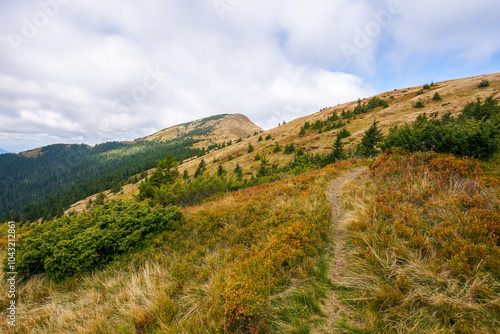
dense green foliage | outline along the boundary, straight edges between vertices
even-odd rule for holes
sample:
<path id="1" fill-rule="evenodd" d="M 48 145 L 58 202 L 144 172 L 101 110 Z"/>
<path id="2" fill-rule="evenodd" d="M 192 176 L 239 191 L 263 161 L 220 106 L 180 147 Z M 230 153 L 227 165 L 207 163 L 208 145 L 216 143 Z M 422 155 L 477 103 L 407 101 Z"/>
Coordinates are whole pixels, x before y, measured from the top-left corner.
<path id="1" fill-rule="evenodd" d="M 357 155 L 364 157 L 369 157 L 377 155 L 380 151 L 377 148 L 379 143 L 383 140 L 383 136 L 381 130 L 377 127 L 377 122 L 373 122 L 373 123 L 370 127 L 364 134 L 361 141 L 357 147 Z"/>
<path id="2" fill-rule="evenodd" d="M 318 120 L 314 123 L 310 125 L 310 122 L 305 122 L 301 128 L 299 133 L 299 137 L 302 137 L 306 135 L 306 130 L 316 130 L 320 133 L 326 132 L 344 127 L 346 124 L 343 120 L 354 118 L 358 115 L 364 114 L 370 111 L 379 107 L 385 108 L 389 107 L 388 102 L 384 100 L 377 97 L 373 97 L 368 103 L 361 103 L 361 100 L 358 101 L 358 105 L 352 110 L 343 110 L 339 115 L 337 111 L 334 111 L 333 114 L 324 121 L 322 120 Z"/>
<path id="3" fill-rule="evenodd" d="M 89 212 L 61 218 L 35 227 L 17 242 L 17 271 L 20 276 L 27 277 L 44 272 L 50 278 L 57 281 L 63 280 L 77 274 L 100 268 L 125 254 L 136 251 L 144 247 L 149 237 L 159 232 L 169 230 L 174 222 L 179 221 L 181 217 L 178 209 L 174 207 L 151 207 L 143 203 L 133 203 L 116 201 L 96 208 Z"/>
<path id="4" fill-rule="evenodd" d="M 126 183 L 128 179 L 154 166 L 169 153 L 173 154 L 178 161 L 197 155 L 199 150 L 189 148 L 197 141 L 191 140 L 177 140 L 165 143 L 143 141 L 132 144 L 128 144 L 116 142 L 103 144 L 92 147 L 85 145 L 53 145 L 42 148 L 40 156 L 33 158 L 29 158 L 14 154 L 0 155 L 0 187 L 2 191 L 0 195 L 0 218 L 4 220 L 8 218 L 17 221 L 31 221 L 41 218 L 48 219 L 62 214 L 66 207 L 86 197 L 107 189 L 119 190 L 122 185 Z"/>
<path id="5" fill-rule="evenodd" d="M 425 106 L 424 102 L 420 100 L 416 102 L 413 106 L 415 108 L 424 108 Z"/>
<path id="6" fill-rule="evenodd" d="M 485 79 L 486 80 L 482 80 L 482 81 L 478 86 L 478 88 L 483 88 L 488 87 L 490 86 L 490 82 L 489 81 Z"/>
<path id="7" fill-rule="evenodd" d="M 439 120 L 436 112 L 429 117 L 425 114 L 420 115 L 415 122 L 399 127 L 392 128 L 386 137 L 382 146 L 386 149 L 393 147 L 402 147 L 412 151 L 434 151 L 440 153 L 452 153 L 459 156 L 469 156 L 481 159 L 485 159 L 491 156 L 500 149 L 500 107 L 497 100 L 490 97 L 482 103 L 479 99 L 474 103 L 469 103 L 456 118 L 447 113 Z"/>

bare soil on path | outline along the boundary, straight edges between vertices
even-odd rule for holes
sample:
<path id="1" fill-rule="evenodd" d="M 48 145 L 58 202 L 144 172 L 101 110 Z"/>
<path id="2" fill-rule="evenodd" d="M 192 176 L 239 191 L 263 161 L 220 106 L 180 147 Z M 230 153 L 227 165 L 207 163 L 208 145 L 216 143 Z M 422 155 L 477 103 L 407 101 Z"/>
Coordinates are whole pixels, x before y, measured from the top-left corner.
<path id="1" fill-rule="evenodd" d="M 332 214 L 332 220 L 334 252 L 334 256 L 330 265 L 329 276 L 332 282 L 336 285 L 343 281 L 343 279 L 347 273 L 346 244 L 347 227 L 348 222 L 345 218 L 345 214 L 342 208 L 340 198 L 342 195 L 344 186 L 358 177 L 363 172 L 368 169 L 365 167 L 361 168 L 355 169 L 347 173 L 340 176 L 333 181 L 328 192 L 329 200 L 331 204 Z M 323 307 L 323 311 L 328 317 L 327 322 L 323 327 L 313 332 L 317 333 L 335 333 L 335 322 L 350 313 L 348 309 L 339 299 L 337 291 L 331 291 L 330 296 Z"/>

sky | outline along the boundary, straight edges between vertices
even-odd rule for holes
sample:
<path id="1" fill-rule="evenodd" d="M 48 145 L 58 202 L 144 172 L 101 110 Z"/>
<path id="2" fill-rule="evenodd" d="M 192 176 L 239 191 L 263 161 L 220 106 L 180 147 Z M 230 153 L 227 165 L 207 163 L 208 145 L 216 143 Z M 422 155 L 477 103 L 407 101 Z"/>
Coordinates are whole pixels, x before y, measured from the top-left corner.
<path id="1" fill-rule="evenodd" d="M 130 140 L 152 134 L 166 127 L 217 114 L 242 113 L 265 130 L 327 107 L 395 89 L 500 71 L 500 2 L 496 0 L 384 0 L 272 0 L 142 0 L 36 0 L 0 0 L 0 149 L 16 152 L 56 143 L 85 143 L 90 145 L 110 141 Z"/>

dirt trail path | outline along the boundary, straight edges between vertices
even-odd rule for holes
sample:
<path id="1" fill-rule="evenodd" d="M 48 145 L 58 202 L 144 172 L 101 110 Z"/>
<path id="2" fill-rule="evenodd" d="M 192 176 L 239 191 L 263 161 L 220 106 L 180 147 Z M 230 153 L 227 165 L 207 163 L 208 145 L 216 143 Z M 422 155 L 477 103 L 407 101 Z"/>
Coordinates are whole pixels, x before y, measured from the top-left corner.
<path id="1" fill-rule="evenodd" d="M 334 231 L 334 257 L 330 266 L 329 273 L 329 277 L 334 284 L 338 282 L 342 281 L 347 272 L 345 242 L 347 232 L 346 229 L 347 222 L 340 204 L 340 197 L 342 194 L 342 190 L 345 184 L 353 180 L 368 168 L 364 168 L 354 169 L 347 173 L 342 175 L 333 181 L 328 192 L 329 199 L 332 209 L 332 220 Z M 328 318 L 327 324 L 314 333 L 334 333 L 334 327 L 335 321 L 339 320 L 343 314 L 349 314 L 349 311 L 339 300 L 338 294 L 333 290 L 324 306 L 323 311 L 327 314 Z"/>

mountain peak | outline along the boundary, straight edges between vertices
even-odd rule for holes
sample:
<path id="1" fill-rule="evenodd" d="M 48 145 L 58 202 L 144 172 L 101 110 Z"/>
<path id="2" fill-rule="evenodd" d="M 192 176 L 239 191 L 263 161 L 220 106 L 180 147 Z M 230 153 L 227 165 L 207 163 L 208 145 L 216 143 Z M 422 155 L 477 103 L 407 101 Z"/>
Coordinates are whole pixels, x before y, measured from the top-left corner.
<path id="1" fill-rule="evenodd" d="M 185 137 L 188 137 L 199 140 L 202 146 L 208 142 L 217 144 L 231 140 L 236 140 L 245 138 L 252 135 L 256 132 L 262 132 L 263 129 L 251 122 L 249 118 L 241 114 L 224 114 L 213 116 L 174 126 L 160 131 L 143 139 L 150 141 L 156 140 L 163 141 L 168 141 Z"/>

